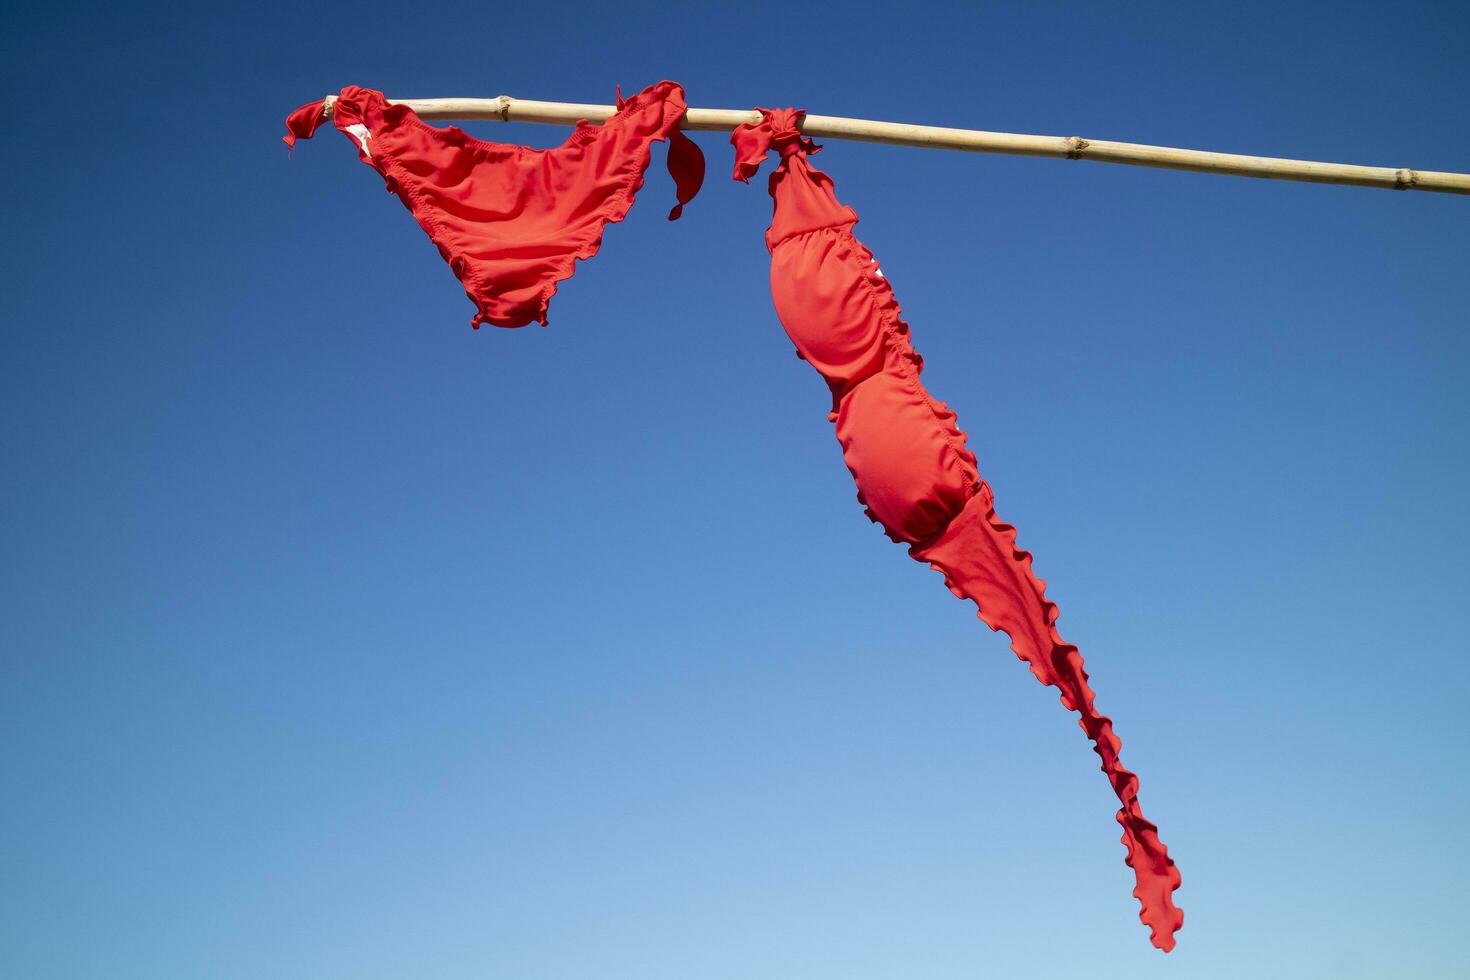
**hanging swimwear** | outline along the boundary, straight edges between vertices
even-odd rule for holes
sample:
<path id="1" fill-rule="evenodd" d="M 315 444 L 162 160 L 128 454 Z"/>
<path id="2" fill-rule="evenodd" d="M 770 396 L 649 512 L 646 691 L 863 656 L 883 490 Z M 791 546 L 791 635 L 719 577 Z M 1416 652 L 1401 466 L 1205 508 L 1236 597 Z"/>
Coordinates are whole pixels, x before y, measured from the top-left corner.
<path id="1" fill-rule="evenodd" d="M 668 168 L 675 182 L 678 203 L 668 217 L 674 221 L 701 187 L 705 165 L 701 151 L 678 127 L 686 109 L 682 86 L 665 80 L 624 101 L 619 92 L 617 113 L 600 126 L 583 121 L 562 145 L 546 150 L 477 140 L 456 127 L 432 128 L 407 106 L 390 104 L 379 91 L 349 86 L 330 105 L 332 123 L 356 145 L 360 159 L 377 170 L 418 221 L 465 288 L 477 311 L 471 326 L 521 327 L 535 320 L 545 326 L 548 304 L 559 282 L 573 275 L 575 262 L 597 254 L 606 222 L 622 221 L 642 186 L 654 141 L 669 140 Z M 293 147 L 297 138 L 310 138 L 326 116 L 324 100 L 300 107 L 287 118 L 286 144 Z"/>
<path id="2" fill-rule="evenodd" d="M 775 214 L 765 240 L 772 255 L 771 284 L 775 308 L 800 357 L 812 364 L 831 388 L 836 434 L 868 515 L 893 541 L 908 544 L 911 556 L 941 572 L 954 595 L 976 602 L 981 620 L 1011 636 L 1012 648 L 1042 683 L 1060 688 L 1063 706 L 1076 712 L 1122 805 L 1117 815 L 1142 908 L 1140 916 L 1160 949 L 1171 950 L 1183 916 L 1171 898 L 1181 878 L 1155 828 L 1140 812 L 1137 777 L 1120 765 L 1120 743 L 1108 718 L 1098 712 L 1078 648 L 1062 641 L 1055 627 L 1058 610 L 1044 595 L 1045 584 L 1031 570 L 1031 556 L 1017 547 L 1015 529 L 996 518 L 991 490 L 980 474 L 953 412 L 929 395 L 920 379 L 923 361 L 913 348 L 894 293 L 869 250 L 852 235 L 857 213 L 836 201 L 832 180 L 807 162 L 818 147 L 798 132 L 802 110 L 760 110 L 763 121 L 738 127 L 730 138 L 736 149 L 735 179 L 748 182 L 773 147 L 783 158 L 768 180 Z"/>

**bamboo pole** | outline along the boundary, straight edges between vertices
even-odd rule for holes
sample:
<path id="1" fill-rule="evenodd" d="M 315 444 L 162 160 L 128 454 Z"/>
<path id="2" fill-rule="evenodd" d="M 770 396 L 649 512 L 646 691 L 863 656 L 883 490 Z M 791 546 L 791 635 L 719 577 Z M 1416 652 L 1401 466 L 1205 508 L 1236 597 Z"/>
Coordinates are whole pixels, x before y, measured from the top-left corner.
<path id="1" fill-rule="evenodd" d="M 800 129 L 811 137 L 974 152 L 1060 158 L 1262 178 L 1470 195 L 1470 174 L 1340 164 L 1193 150 L 1102 140 L 992 132 L 886 122 L 809 114 L 805 116 Z M 409 107 L 426 120 L 478 120 L 573 125 L 581 120 L 601 123 L 615 113 L 615 106 L 533 101 L 501 96 L 490 99 L 456 98 L 389 100 Z M 730 131 L 740 124 L 759 121 L 755 111 L 689 108 L 680 128 L 698 131 Z"/>

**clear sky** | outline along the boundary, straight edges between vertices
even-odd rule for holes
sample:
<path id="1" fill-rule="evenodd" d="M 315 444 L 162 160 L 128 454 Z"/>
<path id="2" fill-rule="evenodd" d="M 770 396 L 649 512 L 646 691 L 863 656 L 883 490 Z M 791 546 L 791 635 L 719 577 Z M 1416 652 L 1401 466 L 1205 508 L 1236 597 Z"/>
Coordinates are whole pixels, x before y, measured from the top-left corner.
<path id="1" fill-rule="evenodd" d="M 279 139 L 288 110 L 351 83 L 405 97 L 501 95 L 593 103 L 671 77 L 701 106 L 798 105 L 820 113 L 1470 172 L 1470 16 L 1464 3 L 523 5 L 411 4 L 21 5 L 0 13 L 0 69 L 7 115 L 0 446 L 0 976 L 19 978 L 480 978 L 580 980 L 1052 977 L 1465 977 L 1470 862 L 1466 612 L 1470 589 L 1470 199 L 829 142 L 821 158 L 902 300 L 935 395 L 955 406 L 1006 519 L 1017 525 L 1141 777 L 1143 801 L 1183 871 L 1184 930 L 1166 958 L 1138 924 L 1110 793 L 1074 717 L 927 571 L 864 519 L 831 431 L 822 381 L 794 356 L 769 303 L 765 180 L 734 184 L 724 137 L 697 135 L 711 166 L 705 190 L 676 225 L 660 146 L 639 204 L 552 302 L 550 328 L 470 331 L 471 306 L 423 233 L 332 131 L 288 154 Z M 477 136 L 550 146 L 566 130 L 485 123 Z"/>

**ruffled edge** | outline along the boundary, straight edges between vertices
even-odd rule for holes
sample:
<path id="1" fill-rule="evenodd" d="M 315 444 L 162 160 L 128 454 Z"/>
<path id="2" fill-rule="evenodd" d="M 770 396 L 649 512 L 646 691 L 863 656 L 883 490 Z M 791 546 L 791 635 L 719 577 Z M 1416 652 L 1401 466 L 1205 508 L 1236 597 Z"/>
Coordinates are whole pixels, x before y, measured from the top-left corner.
<path id="1" fill-rule="evenodd" d="M 1135 873 L 1133 895 L 1140 903 L 1139 920 L 1149 928 L 1151 943 L 1166 953 L 1175 948 L 1175 933 L 1183 926 L 1183 910 L 1173 903 L 1173 893 L 1181 886 L 1182 876 L 1159 836 L 1157 826 L 1144 816 L 1138 798 L 1140 786 L 1139 777 L 1121 763 L 1122 742 L 1115 732 L 1111 718 L 1097 711 L 1084 660 L 1076 646 L 1063 640 L 1056 626 L 1060 613 L 1057 605 L 1045 596 L 1046 583 L 1034 573 L 1032 554 L 1018 546 L 1016 529 L 998 518 L 994 508 L 993 492 L 983 479 L 975 497 L 936 538 L 910 546 L 910 556 L 939 572 L 954 596 L 975 603 L 978 617 L 994 631 L 1004 631 L 1011 641 L 1010 648 L 1043 685 L 1058 688 L 1063 708 L 1080 714 L 1079 723 L 1102 761 L 1102 769 L 1121 805 L 1115 817 L 1123 831 L 1121 842 L 1126 848 L 1125 862 Z M 1024 642 L 1002 624 L 979 584 L 971 586 L 973 593 L 935 555 L 949 537 L 958 538 L 970 521 L 981 520 L 992 544 L 1004 544 L 1010 565 L 1020 572 L 1024 586 L 1032 592 L 1041 607 L 1049 647 L 1027 654 Z M 967 516 L 977 498 L 984 512 L 978 518 Z M 1019 619 L 1028 620 L 1024 610 L 1016 610 Z"/>

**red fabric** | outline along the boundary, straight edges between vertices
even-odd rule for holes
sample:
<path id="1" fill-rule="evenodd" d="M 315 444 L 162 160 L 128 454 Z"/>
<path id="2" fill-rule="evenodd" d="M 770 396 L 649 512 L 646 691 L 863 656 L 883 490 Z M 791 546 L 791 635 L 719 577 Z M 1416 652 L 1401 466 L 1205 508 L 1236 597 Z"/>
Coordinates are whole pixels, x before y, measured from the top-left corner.
<path id="1" fill-rule="evenodd" d="M 704 160 L 699 148 L 677 128 L 687 108 L 681 86 L 665 80 L 624 101 L 619 94 L 617 114 L 600 126 L 582 122 L 561 146 L 547 150 L 477 140 L 456 127 L 432 128 L 406 106 L 388 104 L 381 92 L 352 86 L 343 89 L 335 102 L 331 120 L 357 148 L 360 159 L 378 171 L 419 222 L 462 283 L 477 312 L 471 325 L 523 326 L 534 320 L 545 325 L 548 304 L 560 281 L 572 276 L 575 262 L 597 254 L 605 224 L 623 219 L 641 188 L 654 141 L 669 139 L 668 165 L 675 182 L 678 203 L 668 217 L 676 220 L 703 183 Z M 287 117 L 286 145 L 311 136 L 323 122 L 323 101 L 300 107 Z"/>
<path id="2" fill-rule="evenodd" d="M 808 155 L 819 149 L 797 132 L 802 110 L 761 110 L 762 122 L 735 130 L 736 179 L 746 181 L 757 171 L 769 149 L 778 149 L 783 159 L 768 181 L 776 209 L 765 239 L 772 255 L 771 283 L 776 312 L 799 354 L 819 371 L 831 388 L 837 437 L 868 514 L 895 541 L 908 544 L 910 555 L 941 572 L 954 595 L 976 602 L 981 620 L 1011 636 L 1012 648 L 1042 683 L 1060 688 L 1063 706 L 1081 714 L 1081 722 L 1122 805 L 1118 815 L 1142 913 L 1156 946 L 1170 951 L 1183 916 L 1171 898 L 1181 879 L 1154 826 L 1143 816 L 1137 799 L 1138 779 L 1119 763 L 1120 742 L 1109 719 L 1097 712 L 1080 653 L 1056 632 L 1057 608 L 1044 597 L 1045 583 L 1032 572 L 1030 554 L 1017 548 L 1015 529 L 996 517 L 991 490 L 981 478 L 953 412 L 930 396 L 920 380 L 923 360 L 914 350 L 894 294 L 871 252 L 851 233 L 858 215 L 837 201 L 830 177 L 810 166 Z"/>

